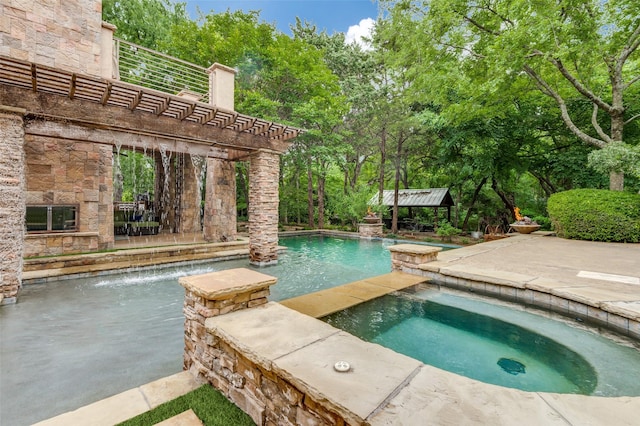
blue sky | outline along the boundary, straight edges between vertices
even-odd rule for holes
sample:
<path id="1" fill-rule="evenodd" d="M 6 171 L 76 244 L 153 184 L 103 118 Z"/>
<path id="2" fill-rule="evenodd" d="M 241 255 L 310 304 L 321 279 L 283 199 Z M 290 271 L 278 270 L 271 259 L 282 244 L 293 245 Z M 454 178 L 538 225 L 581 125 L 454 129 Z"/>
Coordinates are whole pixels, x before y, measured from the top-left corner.
<path id="1" fill-rule="evenodd" d="M 286 34 L 290 34 L 289 26 L 294 24 L 296 17 L 314 24 L 321 30 L 325 29 L 330 35 L 336 32 L 348 33 L 350 26 L 353 34 L 367 33 L 366 29 L 377 17 L 377 3 L 371 0 L 231 0 L 181 0 L 187 3 L 187 10 L 193 19 L 197 17 L 196 6 L 206 14 L 211 11 L 222 12 L 228 9 L 235 10 L 260 10 L 261 19 L 269 23 L 275 23 L 277 28 Z M 372 20 L 361 23 L 368 18 Z"/>

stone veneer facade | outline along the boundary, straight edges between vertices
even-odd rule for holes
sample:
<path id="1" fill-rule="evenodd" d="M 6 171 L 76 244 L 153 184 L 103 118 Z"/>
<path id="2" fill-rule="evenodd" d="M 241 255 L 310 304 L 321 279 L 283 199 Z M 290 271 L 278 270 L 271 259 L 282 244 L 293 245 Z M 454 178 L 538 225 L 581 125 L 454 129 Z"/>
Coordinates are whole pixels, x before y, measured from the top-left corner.
<path id="1" fill-rule="evenodd" d="M 324 406 L 325 401 L 316 401 L 313 397 L 261 363 L 253 361 L 240 349 L 234 347 L 231 336 L 213 332 L 204 324 L 207 319 L 233 312 L 265 305 L 270 292 L 269 287 L 276 283 L 277 278 L 242 268 L 184 277 L 179 280 L 186 291 L 184 303 L 185 335 L 184 369 L 191 372 L 197 379 L 207 381 L 252 418 L 257 425 L 285 425 L 324 426 L 350 424 L 339 414 Z"/>
<path id="2" fill-rule="evenodd" d="M 373 238 L 379 238 L 383 237 L 383 223 L 376 223 L 372 224 L 366 223 L 358 223 L 358 232 L 360 237 L 372 239 Z"/>
<path id="3" fill-rule="evenodd" d="M 277 258 L 279 206 L 279 154 L 263 151 L 259 151 L 251 156 L 249 175 L 249 232 L 251 237 L 250 252 L 250 262 L 258 265 L 267 265 L 277 263 Z"/>
<path id="4" fill-rule="evenodd" d="M 25 183 L 24 162 L 24 134 L 22 112 L 17 110 L 13 113 L 9 109 L 0 107 L 0 142 L 3 146 L 3 153 L 0 157 L 0 231 L 3 241 L 0 245 L 0 304 L 15 301 L 18 291 L 21 286 L 21 273 L 23 262 L 23 243 L 25 231 L 24 216 L 26 198 L 24 190 Z"/>
<path id="5" fill-rule="evenodd" d="M 3 0 L 0 4 L 0 54 L 11 57 L 49 66 L 96 76 L 101 75 L 101 66 L 102 0 L 63 1 L 39 0 Z"/>
<path id="6" fill-rule="evenodd" d="M 112 175 L 112 145 L 102 144 L 28 134 L 28 125 L 24 148 L 26 156 L 26 205 L 77 205 L 77 232 L 53 233 L 45 234 L 41 233 L 27 234 L 25 242 L 24 257 L 54 255 L 78 252 L 87 252 L 111 248 L 114 241 L 112 203 L 113 196 Z"/>
<path id="7" fill-rule="evenodd" d="M 206 241 L 214 242 L 235 241 L 237 237 L 236 185 L 235 172 L 235 162 L 227 161 L 209 158 L 207 164 L 205 206 L 203 230 Z"/>

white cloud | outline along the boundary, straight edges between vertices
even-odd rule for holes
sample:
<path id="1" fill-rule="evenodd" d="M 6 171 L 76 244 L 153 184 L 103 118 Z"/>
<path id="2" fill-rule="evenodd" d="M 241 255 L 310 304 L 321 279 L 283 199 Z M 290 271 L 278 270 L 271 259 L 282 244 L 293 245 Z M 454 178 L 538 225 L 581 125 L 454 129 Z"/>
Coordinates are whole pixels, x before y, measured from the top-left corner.
<path id="1" fill-rule="evenodd" d="M 375 20 L 371 18 L 365 18 L 360 21 L 359 24 L 350 26 L 346 34 L 345 38 L 345 42 L 349 44 L 351 43 L 355 43 L 359 45 L 366 50 L 372 49 L 370 43 L 364 39 L 370 37 L 375 24 Z"/>

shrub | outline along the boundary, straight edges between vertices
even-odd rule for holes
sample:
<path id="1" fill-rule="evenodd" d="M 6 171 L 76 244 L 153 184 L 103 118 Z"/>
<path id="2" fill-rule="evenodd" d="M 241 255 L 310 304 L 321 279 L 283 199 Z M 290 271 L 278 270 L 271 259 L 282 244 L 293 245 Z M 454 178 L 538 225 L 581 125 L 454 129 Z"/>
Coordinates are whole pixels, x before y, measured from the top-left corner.
<path id="1" fill-rule="evenodd" d="M 540 225 L 542 230 L 551 230 L 551 223 L 549 218 L 545 216 L 533 216 L 532 219 L 534 221 Z"/>
<path id="2" fill-rule="evenodd" d="M 437 235 L 442 238 L 446 241 L 451 242 L 453 236 L 459 235 L 461 232 L 461 230 L 452 226 L 449 222 L 445 221 L 437 228 Z"/>
<path id="3" fill-rule="evenodd" d="M 552 225 L 559 237 L 586 240 L 612 242 L 640 242 L 640 195 L 616 191 L 589 189 L 576 189 L 553 194 L 548 201 L 547 207 Z"/>

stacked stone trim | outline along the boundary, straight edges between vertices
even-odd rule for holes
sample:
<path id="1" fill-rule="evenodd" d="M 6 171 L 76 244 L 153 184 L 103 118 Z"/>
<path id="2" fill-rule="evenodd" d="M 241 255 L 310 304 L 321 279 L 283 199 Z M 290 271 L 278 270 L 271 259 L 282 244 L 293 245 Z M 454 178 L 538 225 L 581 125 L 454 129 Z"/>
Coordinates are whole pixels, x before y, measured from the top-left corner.
<path id="1" fill-rule="evenodd" d="M 436 261 L 438 254 L 442 249 L 441 247 L 435 247 L 423 245 L 411 244 L 401 244 L 392 246 L 387 249 L 391 252 L 392 265 L 392 269 L 416 275 L 422 275 L 418 265 Z"/>
<path id="2" fill-rule="evenodd" d="M 191 371 L 196 375 L 205 375 L 211 366 L 211 352 L 209 348 L 216 341 L 205 332 L 205 319 L 238 310 L 254 307 L 267 303 L 267 298 L 270 294 L 269 287 L 276 283 L 276 278 L 243 268 L 239 268 L 195 276 L 179 278 L 179 282 L 186 290 L 184 305 L 185 325 L 185 343 L 184 368 Z"/>
<path id="3" fill-rule="evenodd" d="M 0 106 L 0 233 L 1 237 L 0 242 L 0 304 L 15 303 L 22 280 L 23 252 L 23 242 L 25 230 L 24 217 L 25 208 L 24 149 L 24 133 L 22 111 L 14 111 Z"/>
<path id="4" fill-rule="evenodd" d="M 372 239 L 373 238 L 381 238 L 383 235 L 383 223 L 374 224 L 360 223 L 358 226 L 358 230 L 360 237 Z"/>
<path id="5" fill-rule="evenodd" d="M 281 375 L 275 373 L 265 364 L 247 357 L 241 348 L 234 347 L 230 336 L 208 330 L 205 324 L 205 319 L 244 309 L 266 305 L 270 286 L 276 283 L 277 278 L 242 268 L 182 278 L 178 281 L 187 289 L 184 303 L 185 325 L 185 340 L 184 369 L 189 371 L 199 380 L 208 382 L 250 416 L 257 425 L 306 425 L 323 426 L 348 424 L 342 415 L 328 408 L 326 401 L 314 399 L 308 392 L 304 392 Z"/>
<path id="6" fill-rule="evenodd" d="M 235 172 L 235 162 L 209 158 L 207 161 L 207 167 L 204 221 L 204 236 L 207 241 L 216 242 L 235 241 L 237 237 L 236 187 Z"/>
<path id="7" fill-rule="evenodd" d="M 273 152 L 259 151 L 251 157 L 249 177 L 249 223 L 250 245 L 250 263 L 258 265 L 267 265 L 277 263 L 277 259 L 279 203 L 278 183 L 279 173 L 279 156 Z"/>

